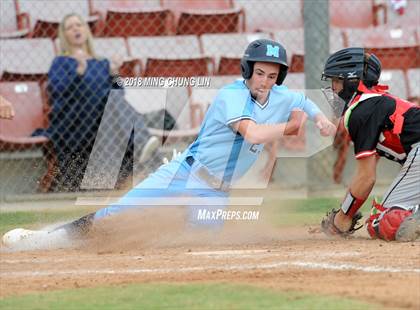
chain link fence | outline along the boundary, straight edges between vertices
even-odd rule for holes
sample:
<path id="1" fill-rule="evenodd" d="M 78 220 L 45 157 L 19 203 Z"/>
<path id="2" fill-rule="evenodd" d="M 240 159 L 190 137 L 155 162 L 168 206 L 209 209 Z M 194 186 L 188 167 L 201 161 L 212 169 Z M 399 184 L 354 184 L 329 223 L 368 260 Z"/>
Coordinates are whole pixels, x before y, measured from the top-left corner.
<path id="1" fill-rule="evenodd" d="M 383 67 L 381 82 L 390 85 L 391 93 L 418 103 L 420 74 L 420 2 L 413 0 L 329 0 L 258 1 L 250 0 L 147 0 L 139 1 L 107 0 L 1 0 L 0 8 L 0 95 L 14 106 L 15 115 L 12 120 L 0 119 L 0 200 L 9 195 L 42 192 L 72 192 L 100 187 L 82 185 L 84 176 L 96 170 L 88 167 L 89 159 L 99 159 L 110 168 L 96 176 L 104 188 L 123 188 L 139 181 L 159 166 L 163 156 L 170 155 L 174 147 L 182 151 L 195 139 L 208 106 L 220 87 L 241 77 L 240 59 L 248 43 L 259 38 L 271 38 L 283 44 L 288 53 L 289 72 L 284 84 L 290 88 L 303 91 L 319 89 L 323 64 L 330 53 L 349 46 L 361 46 L 380 57 Z M 306 160 L 283 157 L 279 159 L 272 181 L 282 185 L 327 187 L 336 182 L 348 182 L 348 171 L 354 164 L 342 131 L 332 146 Z M 283 140 L 279 148 L 295 151 L 304 148 L 308 140 L 304 135 Z M 311 177 L 288 182 L 284 182 L 284 175 L 292 178 L 303 171 Z M 384 182 L 391 181 L 395 168 L 389 168 L 389 175 L 384 175 Z"/>

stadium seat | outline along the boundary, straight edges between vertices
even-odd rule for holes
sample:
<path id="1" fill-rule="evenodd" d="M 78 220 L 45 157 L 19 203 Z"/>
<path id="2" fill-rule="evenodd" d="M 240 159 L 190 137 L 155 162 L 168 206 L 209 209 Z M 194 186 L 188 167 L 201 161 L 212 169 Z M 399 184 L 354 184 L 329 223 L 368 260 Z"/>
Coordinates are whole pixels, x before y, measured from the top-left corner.
<path id="1" fill-rule="evenodd" d="M 218 67 L 217 74 L 220 75 L 236 75 L 241 74 L 240 63 L 240 58 L 237 57 L 221 56 Z"/>
<path id="2" fill-rule="evenodd" d="M 0 73 L 2 73 L 0 79 L 2 81 L 42 81 L 46 79 L 46 76 L 50 66 L 55 56 L 54 44 L 52 40 L 45 38 L 40 38 L 36 39 L 10 39 L 1 41 L 0 56 Z"/>
<path id="3" fill-rule="evenodd" d="M 289 73 L 288 73 L 285 79 L 283 84 L 289 88 L 289 89 L 296 90 L 304 90 L 305 88 L 305 74 L 300 72 L 291 72 Z"/>
<path id="4" fill-rule="evenodd" d="M 144 0 L 140 1 L 136 0 L 105 0 L 107 1 L 99 0 L 90 0 L 91 8 L 91 15 L 92 13 L 96 14 L 98 11 L 104 18 L 107 10 L 115 10 L 113 9 L 130 11 L 130 10 L 155 9 L 161 9 L 160 0 Z"/>
<path id="5" fill-rule="evenodd" d="M 409 90 L 409 96 L 410 100 L 416 101 L 419 105 L 420 103 L 420 86 L 419 88 L 420 82 L 420 68 L 416 68 L 414 69 L 410 69 L 407 71 L 407 75 Z"/>
<path id="6" fill-rule="evenodd" d="M 43 136 L 31 136 L 35 129 L 40 128 L 46 128 L 48 122 L 47 120 L 46 107 L 43 99 L 44 97 L 43 92 L 38 83 L 29 81 L 22 82 L 0 82 L 0 92 L 2 96 L 12 103 L 16 114 L 12 120 L 0 120 L 0 151 L 14 152 L 27 150 L 35 148 L 42 148 L 46 160 L 47 168 L 45 174 L 40 178 L 39 183 L 38 190 L 42 192 L 48 192 L 51 186 L 56 169 L 56 162 L 49 139 Z"/>
<path id="7" fill-rule="evenodd" d="M 229 34 L 202 34 L 201 39 L 204 55 L 215 58 L 215 64 L 218 68 L 217 73 L 219 75 L 240 75 L 240 60 L 242 57 L 245 49 L 249 43 L 257 39 L 266 38 L 270 38 L 269 34 L 263 33 L 233 33 Z"/>
<path id="8" fill-rule="evenodd" d="M 398 14 L 393 8 L 389 8 L 387 16 L 387 24 L 400 27 L 411 27 L 416 25 L 420 27 L 420 19 L 419 21 L 420 13 L 420 2 L 417 0 L 406 0 L 406 6 L 403 11 L 402 14 Z"/>
<path id="9" fill-rule="evenodd" d="M 273 39 L 279 42 L 286 48 L 288 59 L 290 72 L 304 72 L 304 29 L 302 28 L 273 32 Z M 330 43 L 330 52 L 334 52 L 343 48 L 344 47 L 343 36 L 341 30 L 331 26 L 329 39 Z"/>
<path id="10" fill-rule="evenodd" d="M 193 35 L 186 35 L 184 36 L 169 36 L 161 37 L 163 36 L 151 37 L 130 37 L 127 39 L 130 55 L 144 60 L 151 57 L 171 59 L 186 58 L 186 59 L 195 57 L 202 56 L 198 37 Z"/>
<path id="11" fill-rule="evenodd" d="M 229 9 L 233 8 L 233 4 L 232 0 L 161 0 L 162 8 L 169 9 L 175 12 L 181 11 L 186 10 L 220 10 Z"/>
<path id="12" fill-rule="evenodd" d="M 89 0 L 58 1 L 42 0 L 33 1 L 29 0 L 17 0 L 20 13 L 25 15 L 31 26 L 31 30 L 30 37 L 36 38 L 45 37 L 56 38 L 58 34 L 58 27 L 63 17 L 70 13 L 76 13 L 83 17 L 88 23 L 92 31 L 95 32 L 99 18 L 98 16 L 90 16 Z"/>
<path id="13" fill-rule="evenodd" d="M 244 31 L 244 15 L 242 9 L 228 9 L 226 10 L 200 10 L 194 11 L 190 10 L 181 12 L 176 28 L 176 34 L 193 34 L 200 35 L 206 33 L 228 33 Z M 242 27 L 240 23 L 242 18 Z"/>
<path id="14" fill-rule="evenodd" d="M 409 68 L 420 67 L 419 45 L 417 42 L 415 34 L 416 30 L 414 27 L 398 28 L 394 28 L 391 26 L 379 26 L 365 29 L 345 29 L 344 32 L 347 43 L 347 46 L 361 46 L 367 48 L 368 51 L 373 53 L 381 59 L 382 67 L 388 69 L 405 69 Z"/>
<path id="15" fill-rule="evenodd" d="M 207 111 L 208 107 L 213 101 L 220 89 L 225 86 L 232 83 L 237 80 L 243 77 L 239 75 L 225 75 L 223 76 L 209 76 L 210 82 L 210 87 L 191 87 L 191 95 L 190 99 L 193 116 L 192 117 L 192 123 L 197 126 L 201 123 L 204 118 L 205 112 Z"/>
<path id="16" fill-rule="evenodd" d="M 42 145 L 49 141 L 44 137 L 31 137 L 32 132 L 37 128 L 45 128 L 46 121 L 41 91 L 39 84 L 35 82 L 0 82 L 0 92 L 2 96 L 12 103 L 15 111 L 15 117 L 11 120 L 0 120 L 0 150 L 7 150 L 11 151 L 27 149 L 36 146 Z"/>
<path id="17" fill-rule="evenodd" d="M 289 72 L 303 72 L 304 62 L 303 58 L 304 52 L 304 32 L 303 28 L 295 28 L 297 29 L 284 30 L 273 33 L 273 40 L 277 41 L 283 45 L 287 52 L 289 67 Z"/>
<path id="18" fill-rule="evenodd" d="M 132 59 L 129 55 L 127 45 L 125 39 L 120 37 L 116 37 L 114 38 L 96 38 L 93 41 L 95 52 L 99 57 L 103 57 L 111 60 L 114 56 L 118 56 L 122 58 L 124 62 L 120 68 L 120 75 L 126 77 L 136 76 L 140 75 L 140 63 L 137 59 Z"/>
<path id="19" fill-rule="evenodd" d="M 2 0 L 0 8 L 0 39 L 13 38 L 20 38 L 26 36 L 29 32 L 29 24 L 25 24 L 26 20 L 23 15 L 17 12 L 16 1 L 12 0 Z"/>
<path id="20" fill-rule="evenodd" d="M 155 9 L 144 9 L 135 11 L 123 9 L 116 9 L 108 10 L 106 14 L 105 24 L 102 33 L 103 36 L 112 37 L 147 36 L 161 36 L 170 34 L 171 29 L 173 22 L 173 14 L 171 11 L 164 9 L 157 8 Z"/>
<path id="21" fill-rule="evenodd" d="M 387 5 L 384 3 L 380 4 L 376 4 L 374 0 L 355 0 L 351 1 L 345 0 L 336 0 L 332 1 L 329 1 L 330 23 L 333 27 L 348 28 L 365 28 L 378 25 L 381 23 L 386 23 L 387 19 Z M 380 21 L 380 14 L 382 14 L 382 21 Z"/>
<path id="22" fill-rule="evenodd" d="M 241 8 L 244 10 L 245 18 L 245 31 L 248 32 L 278 30 L 283 30 L 303 27 L 303 0 L 284 0 L 280 1 L 262 0 L 235 0 L 233 5 L 237 8 Z"/>
<path id="23" fill-rule="evenodd" d="M 161 3 L 163 8 L 170 10 L 174 13 L 175 21 L 173 31 L 173 33 L 184 34 L 218 33 L 233 32 L 238 32 L 237 27 L 239 20 L 237 10 L 233 10 L 233 5 L 232 0 L 162 0 Z"/>
<path id="24" fill-rule="evenodd" d="M 210 65 L 211 63 L 209 58 L 202 55 L 200 51 L 199 39 L 195 36 L 188 35 L 184 36 L 148 37 L 131 37 L 127 39 L 131 57 L 140 59 L 145 69 L 143 73 L 146 76 L 180 76 L 207 75 L 213 71 Z"/>
<path id="25" fill-rule="evenodd" d="M 32 31 L 29 36 L 33 38 L 41 38 L 48 37 L 53 39 L 58 37 L 58 30 L 60 22 L 61 21 L 52 21 L 42 20 L 38 19 Z M 91 17 L 84 17 L 84 18 L 88 24 L 90 29 L 92 33 L 96 33 L 96 27 L 98 20 L 98 18 L 94 16 L 89 16 Z"/>
<path id="26" fill-rule="evenodd" d="M 380 84 L 384 84 L 389 86 L 390 88 L 390 93 L 399 97 L 403 99 L 407 99 L 408 97 L 408 89 L 404 73 L 402 70 L 383 70 L 381 73 L 379 81 Z"/>
<path id="27" fill-rule="evenodd" d="M 125 99 L 134 107 L 136 111 L 143 114 L 147 114 L 159 111 L 166 110 L 176 119 L 177 128 L 169 131 L 163 129 L 164 119 L 163 114 L 155 120 L 153 124 L 149 123 L 147 125 L 151 134 L 162 138 L 164 143 L 176 143 L 186 139 L 190 142 L 195 138 L 199 131 L 199 127 L 192 127 L 190 104 L 189 99 L 189 89 L 186 87 L 177 87 L 169 88 L 162 87 L 158 88 L 125 88 Z"/>
<path id="28" fill-rule="evenodd" d="M 205 57 L 198 57 L 200 58 L 184 59 L 163 59 L 149 58 L 147 59 L 144 74 L 144 76 L 149 77 L 170 77 L 174 76 L 179 77 L 187 77 L 203 75 L 208 75 L 209 73 L 208 64 L 209 66 L 209 58 Z"/>

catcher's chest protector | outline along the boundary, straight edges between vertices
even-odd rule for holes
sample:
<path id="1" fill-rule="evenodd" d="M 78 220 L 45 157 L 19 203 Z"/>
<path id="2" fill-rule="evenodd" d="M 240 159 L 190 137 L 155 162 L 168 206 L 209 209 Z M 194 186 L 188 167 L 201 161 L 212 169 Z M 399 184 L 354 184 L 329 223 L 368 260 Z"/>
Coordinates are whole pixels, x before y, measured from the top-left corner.
<path id="1" fill-rule="evenodd" d="M 415 104 L 384 92 L 388 90 L 388 86 L 382 85 L 378 85 L 369 89 L 361 83 L 358 89 L 361 93 L 354 98 L 350 104 L 344 115 L 344 124 L 347 131 L 348 131 L 348 121 L 352 112 L 352 110 L 362 102 L 370 98 L 380 96 L 386 96 L 392 98 L 396 103 L 396 108 L 393 114 L 389 118 L 392 124 L 392 129 L 385 129 L 381 132 L 378 143 L 376 147 L 378 154 L 392 160 L 400 162 L 406 158 L 405 152 L 400 140 L 400 136 L 404 122 L 404 113 L 412 107 L 419 108 Z"/>

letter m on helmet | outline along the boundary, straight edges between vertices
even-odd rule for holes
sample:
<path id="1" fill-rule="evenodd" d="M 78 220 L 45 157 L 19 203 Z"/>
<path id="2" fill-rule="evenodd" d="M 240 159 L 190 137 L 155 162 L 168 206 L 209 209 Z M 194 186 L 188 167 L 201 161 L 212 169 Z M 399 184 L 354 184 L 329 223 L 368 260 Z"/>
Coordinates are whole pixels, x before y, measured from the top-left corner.
<path id="1" fill-rule="evenodd" d="M 279 57 L 279 46 L 274 46 L 270 44 L 267 44 L 266 47 L 267 47 L 266 56 Z"/>

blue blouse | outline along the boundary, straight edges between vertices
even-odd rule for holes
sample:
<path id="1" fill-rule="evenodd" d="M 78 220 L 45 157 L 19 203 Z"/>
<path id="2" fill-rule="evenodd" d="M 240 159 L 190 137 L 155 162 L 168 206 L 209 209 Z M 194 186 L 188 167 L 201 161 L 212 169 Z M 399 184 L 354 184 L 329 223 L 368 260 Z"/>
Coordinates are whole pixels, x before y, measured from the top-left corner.
<path id="1" fill-rule="evenodd" d="M 110 66 L 108 59 L 89 59 L 87 62 L 87 67 L 83 75 L 79 75 L 76 71 L 78 64 L 77 60 L 71 57 L 63 56 L 58 56 L 54 60 L 48 73 L 48 90 L 51 107 L 49 118 L 49 127 L 43 132 L 38 134 L 45 135 L 50 138 L 57 153 L 64 152 L 81 152 L 85 151 L 89 152 L 93 145 L 100 122 L 112 84 L 113 77 L 109 74 Z"/>

